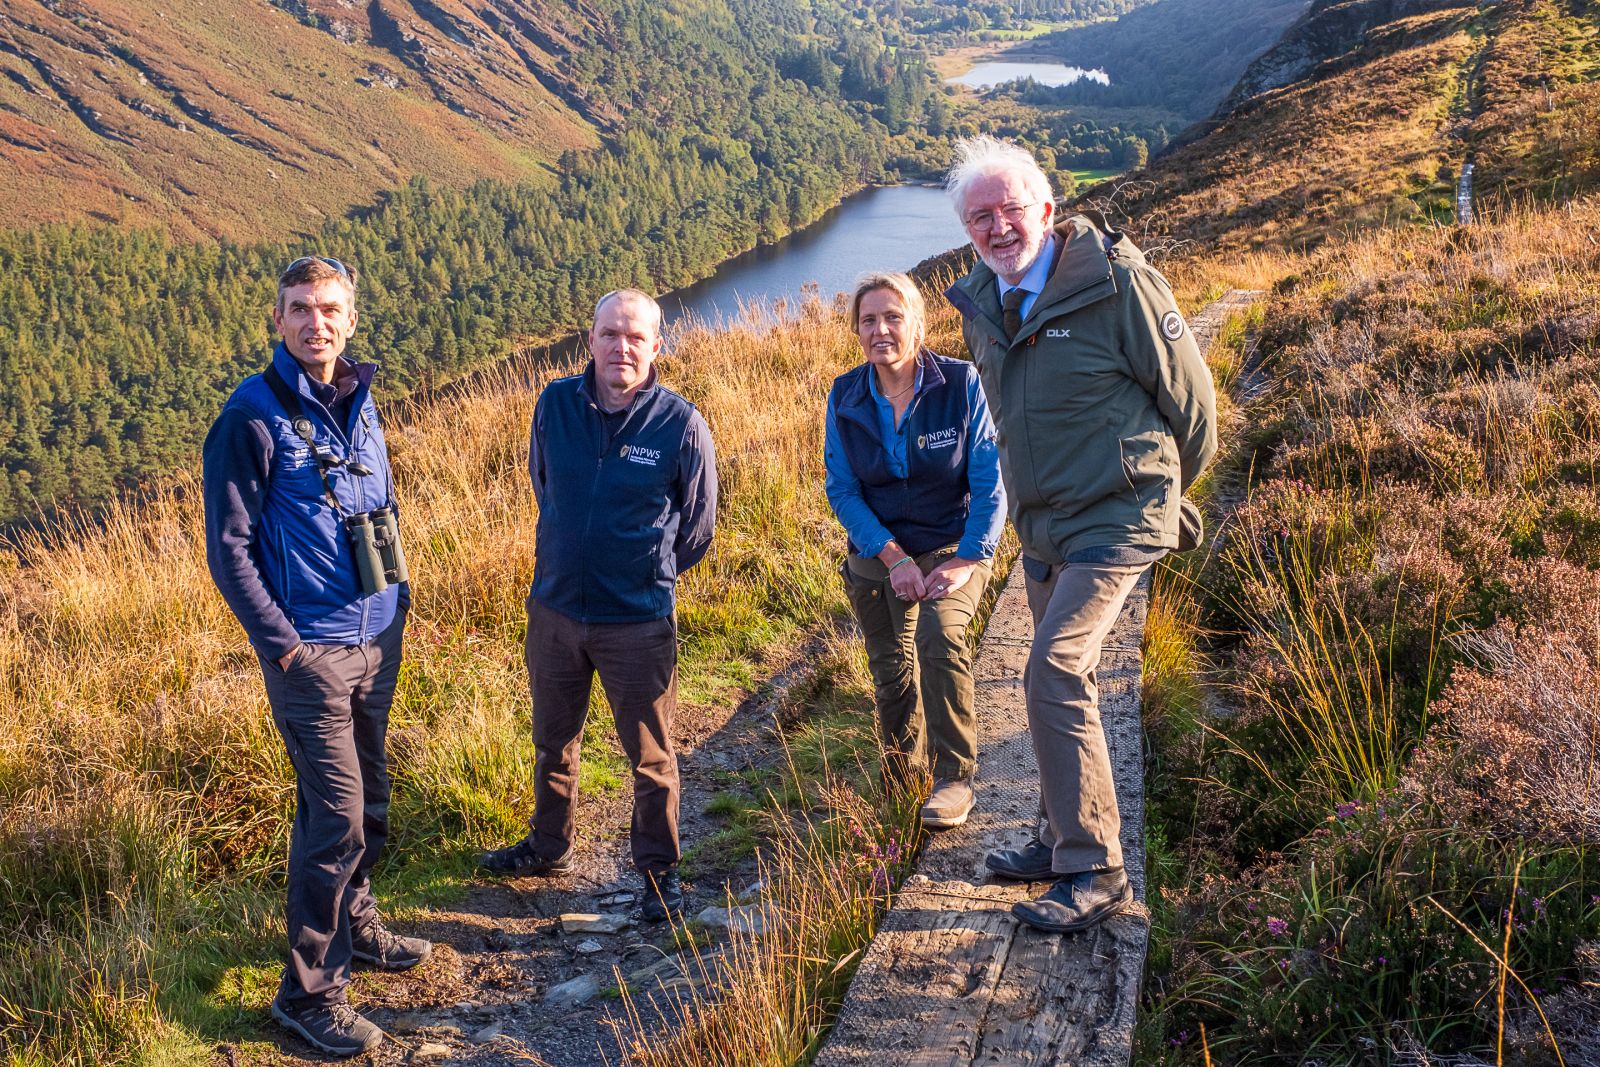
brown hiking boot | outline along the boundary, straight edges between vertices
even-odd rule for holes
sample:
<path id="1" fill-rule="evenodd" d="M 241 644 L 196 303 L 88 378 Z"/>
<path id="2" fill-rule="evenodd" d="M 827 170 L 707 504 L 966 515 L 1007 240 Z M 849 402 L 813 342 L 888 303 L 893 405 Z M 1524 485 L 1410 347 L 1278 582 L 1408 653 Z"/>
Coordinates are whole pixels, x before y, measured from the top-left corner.
<path id="1" fill-rule="evenodd" d="M 926 829 L 948 829 L 961 826 L 966 820 L 975 802 L 975 792 L 970 779 L 939 780 L 935 782 L 933 790 L 919 812 L 921 823 Z"/>

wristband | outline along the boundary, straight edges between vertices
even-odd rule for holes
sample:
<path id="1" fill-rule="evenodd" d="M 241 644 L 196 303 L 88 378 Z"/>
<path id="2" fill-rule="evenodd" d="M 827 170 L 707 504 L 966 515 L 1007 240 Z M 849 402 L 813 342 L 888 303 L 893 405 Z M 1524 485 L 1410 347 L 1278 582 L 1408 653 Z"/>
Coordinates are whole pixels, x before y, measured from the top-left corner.
<path id="1" fill-rule="evenodd" d="M 913 561 L 913 557 L 907 555 L 888 568 L 888 573 L 892 576 L 893 571 L 901 565 L 907 562 Z"/>

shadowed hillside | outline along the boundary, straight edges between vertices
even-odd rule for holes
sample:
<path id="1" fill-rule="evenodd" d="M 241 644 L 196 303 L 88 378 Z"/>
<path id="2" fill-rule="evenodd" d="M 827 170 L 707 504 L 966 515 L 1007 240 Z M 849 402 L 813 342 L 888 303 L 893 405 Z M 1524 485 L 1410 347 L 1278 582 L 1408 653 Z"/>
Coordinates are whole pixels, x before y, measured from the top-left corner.
<path id="1" fill-rule="evenodd" d="M 1137 218 L 1137 228 L 1213 250 L 1300 246 L 1324 241 L 1334 232 L 1354 226 L 1448 215 L 1454 173 L 1466 149 L 1452 134 L 1452 123 L 1462 116 L 1476 43 L 1477 4 L 1421 1 L 1369 30 L 1352 51 L 1330 56 L 1292 83 L 1261 93 L 1212 120 L 1209 131 L 1160 157 L 1148 170 L 1132 177 L 1116 195 L 1121 211 Z"/>
<path id="2" fill-rule="evenodd" d="M 1571 195 L 1600 183 L 1600 97 L 1594 79 L 1600 65 L 1596 4 L 1582 1 L 1514 0 L 1487 6 L 1449 0 L 1352 0 L 1318 5 L 1247 73 L 1228 103 L 1175 147 L 1115 189 L 1095 189 L 1095 200 L 1163 247 L 1187 249 L 1191 254 L 1231 253 L 1247 249 L 1304 249 L 1368 225 L 1452 220 L 1456 180 L 1464 161 L 1477 162 L 1479 195 Z"/>
<path id="3" fill-rule="evenodd" d="M 1038 40 L 1037 46 L 1073 66 L 1105 70 L 1111 79 L 1108 87 L 1086 81 L 1054 90 L 1061 101 L 1091 107 L 1158 107 L 1191 123 L 1211 113 L 1229 92 L 1245 67 L 1264 51 L 1272 47 L 1306 7 L 1306 0 L 1162 0 L 1124 15 L 1115 21 L 1055 33 Z"/>

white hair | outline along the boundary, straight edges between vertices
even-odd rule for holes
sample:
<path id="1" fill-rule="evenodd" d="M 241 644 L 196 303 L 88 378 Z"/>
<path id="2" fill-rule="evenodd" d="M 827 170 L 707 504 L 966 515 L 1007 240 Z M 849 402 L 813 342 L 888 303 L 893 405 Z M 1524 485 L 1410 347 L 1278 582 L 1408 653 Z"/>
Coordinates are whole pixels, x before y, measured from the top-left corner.
<path id="1" fill-rule="evenodd" d="M 598 319 L 600 314 L 606 305 L 615 300 L 623 300 L 642 304 L 653 310 L 657 330 L 661 326 L 663 319 L 662 309 L 654 297 L 640 289 L 630 287 L 609 291 L 598 299 L 594 311 L 594 320 Z"/>
<path id="2" fill-rule="evenodd" d="M 1018 145 L 987 135 L 979 135 L 956 141 L 956 158 L 945 178 L 945 189 L 954 202 L 957 212 L 964 213 L 967 192 L 973 182 L 980 177 L 1002 174 L 1018 175 L 1030 189 L 1043 200 L 1054 200 L 1050 182 L 1033 156 Z"/>

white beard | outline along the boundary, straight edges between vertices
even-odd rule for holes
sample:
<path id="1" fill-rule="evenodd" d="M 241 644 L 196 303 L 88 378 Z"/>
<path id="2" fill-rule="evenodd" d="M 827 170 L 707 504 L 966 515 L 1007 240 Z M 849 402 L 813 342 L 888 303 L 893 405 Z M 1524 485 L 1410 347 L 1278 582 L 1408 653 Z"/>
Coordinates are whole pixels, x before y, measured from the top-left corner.
<path id="1" fill-rule="evenodd" d="M 1022 240 L 999 253 L 980 254 L 981 260 L 997 274 L 1003 277 L 1014 277 L 1024 273 L 1033 263 L 1042 251 L 1044 243 L 1044 234 L 1040 233 L 1036 241 Z"/>

